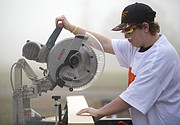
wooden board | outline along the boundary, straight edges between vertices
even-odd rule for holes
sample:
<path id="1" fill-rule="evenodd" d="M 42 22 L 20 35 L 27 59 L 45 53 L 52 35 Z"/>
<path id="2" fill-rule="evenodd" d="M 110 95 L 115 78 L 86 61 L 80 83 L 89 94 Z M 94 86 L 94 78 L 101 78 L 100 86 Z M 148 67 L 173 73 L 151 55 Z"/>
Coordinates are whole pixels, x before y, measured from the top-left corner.
<path id="1" fill-rule="evenodd" d="M 94 125 L 94 122 L 92 116 L 88 115 L 89 114 L 83 115 L 76 115 L 76 113 L 82 109 L 87 108 L 88 108 L 88 105 L 85 99 L 85 97 L 80 95 L 81 96 L 67 96 L 67 100 L 68 112 L 68 125 Z"/>

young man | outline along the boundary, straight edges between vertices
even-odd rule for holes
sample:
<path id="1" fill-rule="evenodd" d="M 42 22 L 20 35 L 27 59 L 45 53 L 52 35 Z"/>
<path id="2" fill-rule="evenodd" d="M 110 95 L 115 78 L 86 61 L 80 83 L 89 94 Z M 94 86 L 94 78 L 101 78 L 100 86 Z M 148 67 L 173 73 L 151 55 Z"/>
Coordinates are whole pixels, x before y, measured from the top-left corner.
<path id="1" fill-rule="evenodd" d="M 180 125 L 180 60 L 176 51 L 167 39 L 163 34 L 159 34 L 160 28 L 158 24 L 154 20 L 156 13 L 151 7 L 145 4 L 141 3 L 136 3 L 128 6 L 123 10 L 121 18 L 121 23 L 116 27 L 112 29 L 115 31 L 120 31 L 124 34 L 126 39 L 111 39 L 97 33 L 85 30 L 85 29 L 78 27 L 69 23 L 65 16 L 61 16 L 56 18 L 56 25 L 60 20 L 63 24 L 65 29 L 70 31 L 75 34 L 85 34 L 85 32 L 89 32 L 97 38 L 100 42 L 107 53 L 115 54 L 121 66 L 129 68 L 129 73 L 128 88 L 121 94 L 111 102 L 99 109 L 89 108 L 83 109 L 76 114 L 89 113 L 97 120 L 105 116 L 110 115 L 121 112 L 125 110 L 130 109 L 131 118 L 132 118 L 133 125 Z"/>

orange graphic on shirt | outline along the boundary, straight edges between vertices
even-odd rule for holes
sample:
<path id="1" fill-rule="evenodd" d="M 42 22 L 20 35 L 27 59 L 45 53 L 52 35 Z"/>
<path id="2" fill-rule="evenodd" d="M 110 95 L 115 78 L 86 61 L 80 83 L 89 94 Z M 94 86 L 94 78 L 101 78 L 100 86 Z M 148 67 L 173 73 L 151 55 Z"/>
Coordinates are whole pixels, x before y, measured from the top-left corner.
<path id="1" fill-rule="evenodd" d="M 137 75 L 135 75 L 130 71 L 132 71 L 132 67 L 129 67 L 128 76 L 128 86 L 133 82 L 136 76 Z"/>

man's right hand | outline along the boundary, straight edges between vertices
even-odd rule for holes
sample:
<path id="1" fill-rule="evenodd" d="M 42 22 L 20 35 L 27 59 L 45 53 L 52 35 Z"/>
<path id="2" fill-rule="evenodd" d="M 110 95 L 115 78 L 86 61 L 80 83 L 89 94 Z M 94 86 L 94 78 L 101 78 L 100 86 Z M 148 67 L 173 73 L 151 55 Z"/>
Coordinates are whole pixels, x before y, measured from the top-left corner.
<path id="1" fill-rule="evenodd" d="M 56 17 L 55 21 L 56 27 L 60 22 L 64 25 L 63 26 L 65 29 L 70 31 L 71 33 L 72 31 L 73 30 L 75 26 L 74 26 L 71 24 L 69 22 L 65 16 L 63 15 L 61 16 Z"/>

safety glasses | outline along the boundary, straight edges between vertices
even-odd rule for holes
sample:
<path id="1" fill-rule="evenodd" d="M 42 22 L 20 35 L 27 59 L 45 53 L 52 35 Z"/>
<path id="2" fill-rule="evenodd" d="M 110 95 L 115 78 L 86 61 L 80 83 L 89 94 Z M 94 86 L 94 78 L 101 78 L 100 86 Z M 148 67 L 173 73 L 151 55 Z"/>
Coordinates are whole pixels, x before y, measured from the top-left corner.
<path id="1" fill-rule="evenodd" d="M 121 29 L 121 33 L 127 34 L 131 34 L 137 29 L 139 28 L 135 25 L 133 25 L 129 27 L 122 30 Z"/>

